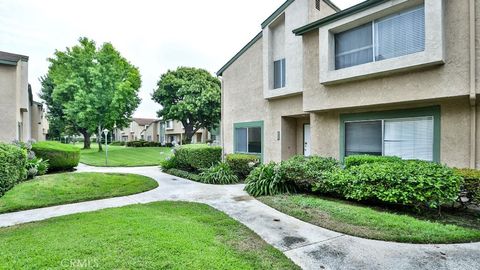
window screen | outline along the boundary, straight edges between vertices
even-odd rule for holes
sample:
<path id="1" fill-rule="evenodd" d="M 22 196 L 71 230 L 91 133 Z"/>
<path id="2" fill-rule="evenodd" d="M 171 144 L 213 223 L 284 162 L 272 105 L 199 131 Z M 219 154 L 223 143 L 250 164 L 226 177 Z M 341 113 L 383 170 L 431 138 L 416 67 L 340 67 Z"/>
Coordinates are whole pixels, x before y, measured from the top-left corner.
<path id="1" fill-rule="evenodd" d="M 417 118 L 398 119 L 390 120 L 385 120 L 384 125 L 384 155 L 391 156 L 397 156 L 406 159 L 418 159 L 432 161 L 433 159 L 433 125 L 433 117 L 421 117 Z"/>
<path id="2" fill-rule="evenodd" d="M 367 24 L 339 33 L 335 35 L 335 68 L 340 69 L 366 63 L 373 61 L 373 48 L 372 27 L 372 23 L 367 23 Z"/>
<path id="3" fill-rule="evenodd" d="M 378 61 L 424 51 L 425 47 L 425 22 L 424 5 L 410 10 L 375 21 L 375 60 Z"/>
<path id="4" fill-rule="evenodd" d="M 248 152 L 251 153 L 261 153 L 261 128 L 259 127 L 255 127 L 253 128 L 249 128 L 248 131 Z"/>
<path id="5" fill-rule="evenodd" d="M 274 89 L 285 87 L 286 83 L 286 63 L 285 59 L 281 59 L 281 60 L 274 61 Z"/>
<path id="6" fill-rule="evenodd" d="M 366 121 L 362 122 L 349 122 L 345 123 L 345 156 L 361 154 L 376 155 L 382 155 L 382 121 Z"/>
<path id="7" fill-rule="evenodd" d="M 247 128 L 237 128 L 236 130 L 235 128 L 236 142 L 236 152 L 242 152 L 246 153 L 247 151 Z"/>

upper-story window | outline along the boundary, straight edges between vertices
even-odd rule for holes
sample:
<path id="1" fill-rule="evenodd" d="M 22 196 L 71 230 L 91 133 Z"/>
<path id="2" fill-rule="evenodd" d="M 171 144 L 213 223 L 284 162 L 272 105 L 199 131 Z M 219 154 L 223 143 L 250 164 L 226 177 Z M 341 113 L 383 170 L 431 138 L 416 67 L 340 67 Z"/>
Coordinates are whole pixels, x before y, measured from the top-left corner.
<path id="1" fill-rule="evenodd" d="M 166 120 L 166 129 L 173 129 L 173 121 L 172 120 L 168 120 L 167 122 Z"/>
<path id="2" fill-rule="evenodd" d="M 282 88 L 286 86 L 286 60 L 284 59 L 279 59 L 281 60 L 274 61 L 274 89 Z"/>
<path id="3" fill-rule="evenodd" d="M 315 0 L 315 8 L 320 11 L 321 0 Z"/>
<path id="4" fill-rule="evenodd" d="M 346 31 L 335 34 L 335 69 L 341 69 L 366 63 L 379 61 L 424 51 L 425 49 L 425 15 L 424 4 L 362 25 Z"/>

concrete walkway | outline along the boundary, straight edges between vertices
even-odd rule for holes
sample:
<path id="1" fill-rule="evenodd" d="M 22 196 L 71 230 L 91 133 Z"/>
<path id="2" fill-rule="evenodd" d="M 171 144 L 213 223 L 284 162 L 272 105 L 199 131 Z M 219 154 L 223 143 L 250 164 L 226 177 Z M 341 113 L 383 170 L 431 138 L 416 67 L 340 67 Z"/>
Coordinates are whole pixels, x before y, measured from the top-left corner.
<path id="1" fill-rule="evenodd" d="M 244 224 L 254 231 L 266 241 L 280 250 L 304 269 L 460 269 L 480 269 L 480 243 L 443 245 L 415 245 L 369 240 L 350 236 L 324 229 L 301 221 L 277 211 L 263 204 L 251 197 L 243 191 L 243 185 L 216 186 L 197 183 L 162 173 L 158 167 L 126 168 L 102 168 L 80 165 L 77 172 L 117 172 L 141 174 L 152 178 L 159 182 L 159 188 L 144 193 L 123 197 L 44 208 L 0 215 L 0 227 L 4 227 L 29 222 L 47 219 L 53 217 L 139 203 L 146 203 L 164 200 L 175 200 L 205 203 L 225 213 Z"/>

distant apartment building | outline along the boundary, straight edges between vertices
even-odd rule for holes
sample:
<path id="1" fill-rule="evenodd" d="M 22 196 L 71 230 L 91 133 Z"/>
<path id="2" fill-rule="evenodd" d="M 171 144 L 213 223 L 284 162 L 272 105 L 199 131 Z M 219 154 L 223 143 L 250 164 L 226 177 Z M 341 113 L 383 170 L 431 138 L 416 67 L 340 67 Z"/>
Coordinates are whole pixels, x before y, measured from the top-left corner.
<path id="1" fill-rule="evenodd" d="M 185 139 L 185 131 L 183 125 L 180 121 L 169 120 L 164 122 L 165 132 L 165 137 L 164 141 L 167 143 L 171 143 L 175 142 L 179 144 Z M 211 140 L 213 135 L 205 129 L 199 129 L 192 138 L 192 143 L 205 143 Z"/>
<path id="2" fill-rule="evenodd" d="M 0 141 L 6 142 L 10 142 L 14 140 L 27 141 L 31 139 L 40 140 L 45 140 L 48 132 L 48 125 L 42 104 L 33 100 L 31 89 L 28 82 L 28 56 L 4 52 L 0 51 Z"/>

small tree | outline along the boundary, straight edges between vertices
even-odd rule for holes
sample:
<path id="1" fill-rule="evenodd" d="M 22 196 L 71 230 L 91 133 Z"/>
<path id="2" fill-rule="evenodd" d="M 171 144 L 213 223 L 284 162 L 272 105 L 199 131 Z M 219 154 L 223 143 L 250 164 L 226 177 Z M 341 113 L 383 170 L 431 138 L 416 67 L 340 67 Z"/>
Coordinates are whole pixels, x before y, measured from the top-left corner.
<path id="1" fill-rule="evenodd" d="M 45 101 L 49 109 L 49 118 L 56 123 L 56 127 L 61 127 L 63 132 L 77 132 L 82 134 L 84 138 L 84 148 L 90 148 L 90 136 L 97 131 L 97 138 L 102 138 L 101 132 L 105 128 L 112 129 L 115 123 L 120 128 L 127 126 L 133 113 L 140 103 L 138 92 L 141 85 L 139 70 L 128 62 L 110 43 L 105 43 L 97 49 L 94 41 L 86 38 L 79 38 L 79 44 L 64 51 L 56 51 L 53 57 L 48 59 L 50 63 L 48 74 L 41 78 L 42 86 L 41 96 Z M 101 151 L 101 140 L 97 140 Z"/>
<path id="2" fill-rule="evenodd" d="M 163 74 L 157 84 L 158 88 L 154 92 L 152 96 L 153 100 L 160 104 L 163 108 L 158 112 L 158 116 L 168 120 L 176 120 L 181 122 L 185 130 L 185 139 L 187 143 L 191 142 L 193 136 L 200 128 L 211 129 L 216 127 L 220 121 L 221 117 L 221 98 L 220 81 L 206 70 L 188 67 L 180 67 L 173 71 L 169 70 L 167 73 Z"/>

